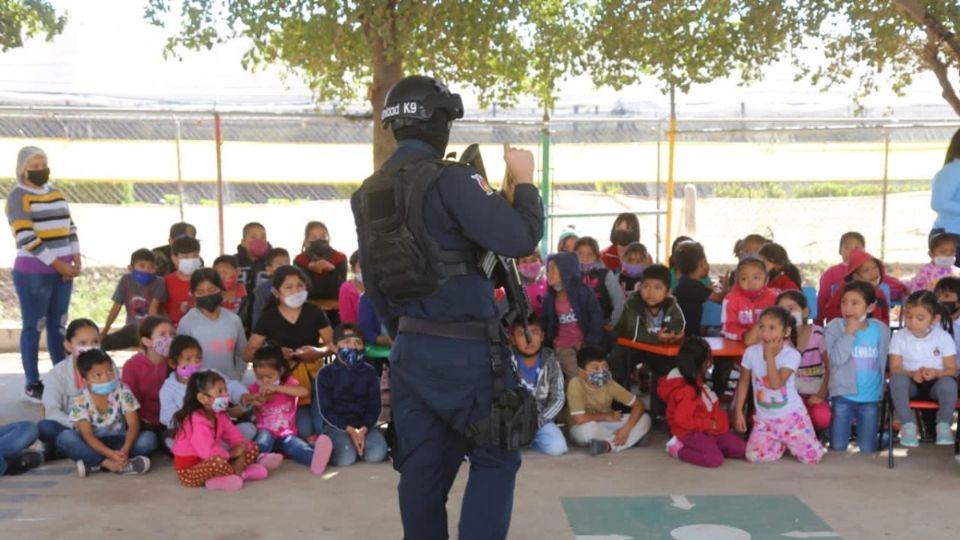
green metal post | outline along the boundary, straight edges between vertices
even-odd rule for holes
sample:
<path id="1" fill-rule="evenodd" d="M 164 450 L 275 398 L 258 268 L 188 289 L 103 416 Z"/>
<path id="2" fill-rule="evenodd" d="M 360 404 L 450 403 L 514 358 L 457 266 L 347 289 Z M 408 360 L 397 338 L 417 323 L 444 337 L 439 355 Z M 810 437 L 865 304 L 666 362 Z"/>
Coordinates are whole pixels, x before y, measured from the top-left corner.
<path id="1" fill-rule="evenodd" d="M 541 149 L 542 153 L 541 162 L 541 181 L 540 192 L 545 214 L 549 216 L 552 212 L 550 166 L 550 143 L 549 114 L 545 107 L 543 119 L 543 127 L 541 133 Z M 549 244 L 551 237 L 552 219 L 548 216 L 545 221 L 543 232 L 543 237 L 540 250 L 541 256 L 545 259 L 550 250 Z"/>

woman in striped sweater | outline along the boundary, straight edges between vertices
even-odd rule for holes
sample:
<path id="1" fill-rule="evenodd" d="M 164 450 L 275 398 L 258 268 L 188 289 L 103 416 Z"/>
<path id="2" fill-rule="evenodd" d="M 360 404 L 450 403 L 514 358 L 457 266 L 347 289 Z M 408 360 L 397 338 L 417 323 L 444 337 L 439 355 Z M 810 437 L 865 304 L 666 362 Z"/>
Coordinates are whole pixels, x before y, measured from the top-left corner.
<path id="1" fill-rule="evenodd" d="M 61 191 L 48 184 L 50 172 L 45 154 L 41 149 L 29 146 L 21 149 L 18 155 L 16 170 L 17 186 L 8 194 L 6 212 L 15 240 L 18 251 L 13 270 L 13 281 L 20 304 L 23 324 L 20 340 L 20 348 L 25 376 L 24 398 L 39 403 L 44 388 L 39 378 L 38 364 L 39 342 L 41 331 L 46 328 L 48 348 L 54 365 L 66 357 L 64 346 L 64 331 L 72 289 L 72 280 L 79 275 L 81 268 L 80 251 L 75 227 L 66 201 Z"/>

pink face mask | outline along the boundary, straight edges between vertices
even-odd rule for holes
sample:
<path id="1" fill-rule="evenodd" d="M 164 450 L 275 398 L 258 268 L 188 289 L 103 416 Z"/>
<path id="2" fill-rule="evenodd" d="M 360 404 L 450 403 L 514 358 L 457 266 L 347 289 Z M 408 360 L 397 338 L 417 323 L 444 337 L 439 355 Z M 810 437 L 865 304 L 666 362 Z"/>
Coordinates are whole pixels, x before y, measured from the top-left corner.
<path id="1" fill-rule="evenodd" d="M 518 264 L 518 270 L 520 274 L 524 277 L 528 279 L 533 280 L 537 279 L 542 269 L 542 263 L 538 262 L 532 262 L 528 263 L 522 263 Z"/>
<path id="2" fill-rule="evenodd" d="M 185 379 L 189 379 L 192 375 L 200 371 L 203 367 L 199 364 L 189 364 L 185 365 L 179 366 L 176 369 L 177 375 Z"/>
<path id="3" fill-rule="evenodd" d="M 263 239 L 253 239 L 248 241 L 247 242 L 246 249 L 251 256 L 257 258 L 261 257 L 266 254 L 269 248 L 269 245 L 267 241 Z"/>

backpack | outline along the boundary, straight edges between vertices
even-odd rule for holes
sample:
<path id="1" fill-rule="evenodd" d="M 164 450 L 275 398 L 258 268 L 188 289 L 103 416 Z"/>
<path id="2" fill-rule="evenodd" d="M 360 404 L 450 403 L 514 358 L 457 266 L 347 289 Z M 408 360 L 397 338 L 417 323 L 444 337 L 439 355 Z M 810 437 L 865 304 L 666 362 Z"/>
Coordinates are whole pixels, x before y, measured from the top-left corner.
<path id="1" fill-rule="evenodd" d="M 478 254 L 473 250 L 443 250 L 428 232 L 423 217 L 425 196 L 447 168 L 460 165 L 455 162 L 436 159 L 414 159 L 395 163 L 381 169 L 365 180 L 353 197 L 354 212 L 359 234 L 365 242 L 364 282 L 377 287 L 388 300 L 400 304 L 426 298 L 434 294 L 449 277 L 477 273 Z"/>
<path id="2" fill-rule="evenodd" d="M 591 270 L 582 273 L 582 282 L 586 285 L 594 292 L 600 304 L 601 310 L 605 320 L 609 320 L 613 311 L 613 301 L 611 296 L 606 287 L 606 279 L 609 269 L 605 268 L 592 268 Z"/>

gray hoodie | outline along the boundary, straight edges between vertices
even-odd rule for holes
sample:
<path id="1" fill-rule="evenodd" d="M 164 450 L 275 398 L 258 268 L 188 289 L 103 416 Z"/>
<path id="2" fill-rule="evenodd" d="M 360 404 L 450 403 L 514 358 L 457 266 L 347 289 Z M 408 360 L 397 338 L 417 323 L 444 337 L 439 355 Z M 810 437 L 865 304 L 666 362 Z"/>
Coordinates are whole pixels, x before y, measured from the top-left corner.
<path id="1" fill-rule="evenodd" d="M 538 426 L 540 427 L 554 420 L 565 404 L 565 397 L 564 378 L 560 367 L 553 350 L 549 348 L 542 348 L 540 353 L 541 359 L 541 367 L 536 385 L 532 391 L 538 407 Z M 518 354 L 515 350 L 513 356 L 514 366 L 518 361 Z"/>
<path id="2" fill-rule="evenodd" d="M 835 319 L 828 324 L 825 330 L 825 339 L 829 361 L 829 395 L 834 396 L 844 396 L 858 393 L 857 384 L 856 367 L 853 357 L 853 348 L 856 337 L 845 334 L 846 319 Z M 878 358 L 881 372 L 885 372 L 888 357 L 890 334 L 890 328 L 881 322 L 874 319 L 869 319 L 870 325 L 879 325 L 879 335 Z"/>

